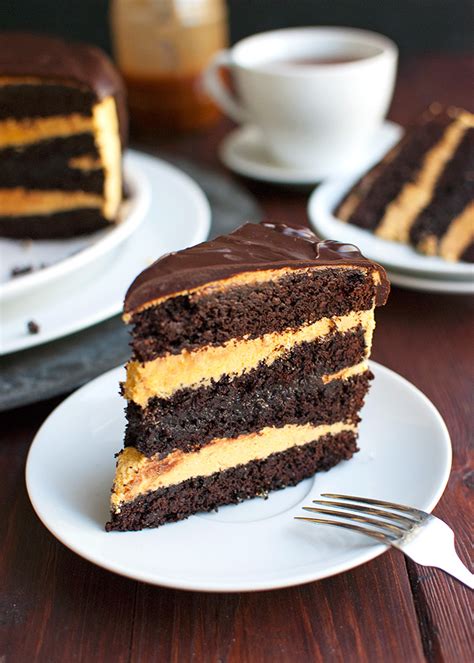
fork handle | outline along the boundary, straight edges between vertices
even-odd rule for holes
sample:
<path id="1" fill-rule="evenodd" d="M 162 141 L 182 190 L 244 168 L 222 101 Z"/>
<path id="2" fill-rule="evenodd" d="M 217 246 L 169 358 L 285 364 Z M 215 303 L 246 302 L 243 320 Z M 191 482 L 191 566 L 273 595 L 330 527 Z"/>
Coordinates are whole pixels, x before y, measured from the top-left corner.
<path id="1" fill-rule="evenodd" d="M 395 542 L 392 543 L 416 562 L 425 566 L 433 566 L 443 570 L 470 588 L 474 590 L 474 576 L 467 568 L 458 556 L 454 543 L 454 534 L 451 528 L 443 521 L 436 517 L 431 515 L 424 523 L 418 535 L 399 545 Z"/>
<path id="2" fill-rule="evenodd" d="M 438 568 L 443 570 L 458 580 L 466 585 L 471 589 L 474 589 L 474 574 L 471 573 L 460 559 L 455 551 L 454 554 L 450 556 L 449 560 L 445 558 L 441 563 L 433 564 Z"/>

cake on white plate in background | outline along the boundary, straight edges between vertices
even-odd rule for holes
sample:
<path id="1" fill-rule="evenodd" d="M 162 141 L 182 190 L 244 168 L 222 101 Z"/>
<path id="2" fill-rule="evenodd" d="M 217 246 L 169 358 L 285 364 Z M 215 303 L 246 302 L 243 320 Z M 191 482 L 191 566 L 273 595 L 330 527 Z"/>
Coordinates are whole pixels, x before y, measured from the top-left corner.
<path id="1" fill-rule="evenodd" d="M 115 224 L 122 197 L 122 150 L 126 139 L 127 123 L 124 86 L 118 72 L 105 53 L 93 46 L 77 43 L 68 43 L 59 38 L 29 33 L 3 32 L 0 36 L 0 236 L 15 238 L 63 238 L 87 233 Z"/>
<path id="2" fill-rule="evenodd" d="M 462 109 L 433 104 L 384 157 L 355 184 L 336 209 L 335 216 L 342 220 L 373 232 L 381 238 L 410 244 L 423 253 L 453 261 L 474 262 L 474 114 Z"/>

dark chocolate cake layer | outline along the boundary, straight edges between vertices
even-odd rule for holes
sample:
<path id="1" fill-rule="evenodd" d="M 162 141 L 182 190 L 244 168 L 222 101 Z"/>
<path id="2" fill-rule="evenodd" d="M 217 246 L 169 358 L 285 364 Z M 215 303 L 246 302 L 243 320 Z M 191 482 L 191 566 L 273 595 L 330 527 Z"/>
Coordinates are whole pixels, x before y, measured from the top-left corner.
<path id="1" fill-rule="evenodd" d="M 415 221 L 410 232 L 410 239 L 416 246 L 427 236 L 433 236 L 440 238 L 444 235 L 452 222 L 474 198 L 474 127 L 466 131 L 453 157 L 447 164 L 436 185 L 431 202 L 424 209 Z"/>
<path id="2" fill-rule="evenodd" d="M 72 158 L 85 155 L 95 158 L 99 158 L 99 154 L 92 134 L 88 133 L 82 133 L 69 136 L 42 140 L 20 146 L 13 146 L 0 148 L 0 155 L 1 173 L 9 160 L 14 160 L 21 162 L 26 159 L 37 160 L 46 158 L 50 158 L 52 154 L 59 158 Z"/>
<path id="3" fill-rule="evenodd" d="M 416 177 L 420 169 L 425 153 L 435 145 L 442 137 L 446 129 L 453 120 L 447 113 L 436 115 L 427 112 L 422 118 L 420 123 L 406 134 L 399 144 L 378 164 L 363 177 L 356 187 L 360 187 L 361 200 L 350 216 L 350 222 L 362 228 L 373 230 L 377 227 L 384 215 L 385 209 L 390 202 L 397 197 L 406 183 Z M 338 217 L 343 206 L 344 200 L 335 211 L 335 216 Z"/>
<path id="4" fill-rule="evenodd" d="M 65 212 L 61 212 L 45 216 L 45 215 L 33 216 L 35 215 L 10 217 L 6 216 L 0 216 L 0 236 L 14 238 L 19 236 L 34 239 L 49 239 L 66 238 L 93 232 L 110 226 L 110 222 L 106 220 L 98 209 L 84 208 Z"/>
<path id="5" fill-rule="evenodd" d="M 94 160 L 96 150 L 95 147 L 89 152 L 85 146 L 94 140 L 91 135 L 79 135 L 66 139 L 57 139 L 40 142 L 22 149 L 11 148 L 0 150 L 0 189 L 17 187 L 38 190 L 82 191 L 103 194 L 105 177 L 103 168 L 85 169 L 74 168 L 69 165 L 70 160 L 78 156 L 85 156 Z M 87 136 L 87 140 L 81 139 Z"/>
<path id="6" fill-rule="evenodd" d="M 356 434 L 346 431 L 334 436 L 326 436 L 317 441 L 274 454 L 263 460 L 254 461 L 207 477 L 196 477 L 166 488 L 151 492 L 122 505 L 119 514 L 113 513 L 106 527 L 107 531 L 138 530 L 184 519 L 193 513 L 211 511 L 224 504 L 234 504 L 258 495 L 262 496 L 269 491 L 294 485 L 318 471 L 329 469 L 342 460 L 349 460 L 357 450 Z"/>
<path id="7" fill-rule="evenodd" d="M 130 401 L 127 406 L 126 446 L 133 446 L 147 456 L 159 453 L 164 455 L 176 448 L 190 451 L 202 446 L 214 438 L 233 437 L 272 425 L 278 427 L 288 424 L 312 423 L 316 425 L 341 421 L 356 421 L 372 376 L 369 370 L 344 380 L 336 379 L 324 386 L 320 376 L 335 373 L 340 370 L 358 364 L 363 358 L 366 350 L 362 330 L 357 333 L 338 334 L 325 343 L 303 343 L 282 358 L 269 365 L 262 364 L 257 368 L 232 379 L 225 376 L 210 386 L 179 390 L 168 399 L 152 398 L 144 409 Z"/>
<path id="8" fill-rule="evenodd" d="M 39 190 L 83 191 L 102 194 L 104 189 L 104 172 L 102 168 L 89 170 L 72 168 L 69 161 L 78 157 L 86 157 L 92 160 L 99 159 L 99 154 L 92 133 L 83 133 L 70 136 L 38 141 L 17 147 L 7 147 L 0 150 L 0 189 L 18 187 Z"/>
<path id="9" fill-rule="evenodd" d="M 228 288 L 224 291 L 195 298 L 185 295 L 169 299 L 159 306 L 143 310 L 133 316 L 133 349 L 135 358 L 139 361 L 149 361 L 169 353 L 178 355 L 183 349 L 192 350 L 207 345 L 220 345 L 231 339 L 256 338 L 267 333 L 297 328 L 324 317 L 345 315 L 353 311 L 368 310 L 372 307 L 376 289 L 370 274 L 365 275 L 359 271 L 348 269 L 339 271 L 329 270 L 319 270 L 291 273 L 277 280 L 246 286 Z"/>
<path id="10" fill-rule="evenodd" d="M 358 413 L 363 404 L 372 376 L 369 372 L 343 380 L 336 380 L 325 386 L 316 379 L 300 379 L 289 385 L 270 385 L 265 389 L 257 389 L 252 393 L 237 391 L 232 381 L 218 392 L 212 393 L 201 392 L 184 394 L 182 401 L 174 412 L 170 408 L 149 407 L 145 415 L 131 402 L 127 407 L 128 423 L 125 444 L 135 447 L 146 455 L 160 454 L 165 455 L 175 449 L 190 452 L 202 447 L 215 438 L 232 438 L 269 426 L 282 427 L 288 424 L 311 424 L 316 425 L 336 423 L 340 421 L 357 424 L 359 420 Z M 200 412 L 200 417 L 192 416 L 189 412 Z"/>
<path id="11" fill-rule="evenodd" d="M 383 268 L 365 258 L 355 246 L 327 240 L 321 240 L 306 227 L 267 223 L 253 224 L 248 223 L 240 227 L 232 233 L 161 258 L 138 276 L 127 291 L 124 306 L 125 316 L 127 320 L 140 309 L 154 304 L 161 299 L 246 273 L 285 269 L 292 270 L 307 267 L 326 267 L 361 268 L 371 274 L 378 273 L 378 284 L 375 290 L 376 304 L 381 305 L 385 303 L 389 290 L 389 284 Z"/>
<path id="12" fill-rule="evenodd" d="M 13 188 L 20 187 L 40 191 L 49 191 L 54 190 L 75 192 L 79 191 L 103 195 L 105 176 L 102 168 L 87 170 L 69 168 L 65 160 L 54 158 L 36 169 L 31 167 L 35 162 L 29 164 L 25 162 L 21 163 L 10 162 L 4 170 L 0 159 L 0 188 Z"/>
<path id="13" fill-rule="evenodd" d="M 63 116 L 77 113 L 84 116 L 91 116 L 91 108 L 95 101 L 95 95 L 91 90 L 50 82 L 43 82 L 35 84 L 10 83 L 2 86 L 0 78 L 0 120 L 11 118 L 19 119 L 54 116 Z"/>

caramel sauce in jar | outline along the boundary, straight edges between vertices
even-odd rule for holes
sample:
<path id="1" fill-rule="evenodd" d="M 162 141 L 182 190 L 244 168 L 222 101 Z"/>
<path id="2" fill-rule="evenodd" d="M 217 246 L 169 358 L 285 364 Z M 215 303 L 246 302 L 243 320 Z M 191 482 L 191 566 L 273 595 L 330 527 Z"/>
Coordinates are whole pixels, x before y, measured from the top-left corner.
<path id="1" fill-rule="evenodd" d="M 202 73 L 215 53 L 227 45 L 227 16 L 224 0 L 112 0 L 110 13 L 115 57 L 126 83 L 132 128 L 152 129 L 158 132 L 191 130 L 211 125 L 219 116 L 219 112 L 204 90 L 202 84 Z"/>

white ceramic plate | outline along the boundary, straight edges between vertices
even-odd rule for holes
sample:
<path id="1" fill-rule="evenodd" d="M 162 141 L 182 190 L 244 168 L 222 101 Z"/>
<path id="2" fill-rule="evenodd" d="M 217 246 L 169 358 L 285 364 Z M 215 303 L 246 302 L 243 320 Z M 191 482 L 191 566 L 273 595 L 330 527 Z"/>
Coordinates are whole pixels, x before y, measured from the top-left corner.
<path id="1" fill-rule="evenodd" d="M 57 240 L 40 240 L 28 241 L 0 238 L 0 303 L 16 299 L 34 291 L 38 295 L 38 290 L 49 286 L 59 279 L 63 281 L 75 272 L 89 267 L 91 263 L 105 257 L 112 252 L 133 233 L 144 218 L 149 206 L 151 193 L 149 183 L 133 153 L 129 152 L 124 157 L 124 180 L 130 196 L 122 205 L 120 211 L 121 222 L 109 228 L 81 237 Z M 11 270 L 16 266 L 33 265 L 37 270 L 11 279 Z M 41 269 L 37 269 L 41 264 L 48 265 Z"/>
<path id="2" fill-rule="evenodd" d="M 446 294 L 474 294 L 474 278 L 463 281 L 456 279 L 434 279 L 419 277 L 407 274 L 389 271 L 387 269 L 387 275 L 391 283 L 402 288 L 419 291 Z"/>
<path id="3" fill-rule="evenodd" d="M 301 515 L 301 508 L 322 492 L 335 492 L 369 496 L 407 504 L 431 511 L 441 496 L 449 476 L 451 457 L 449 434 L 439 413 L 424 395 L 402 377 L 378 364 L 372 363 L 375 380 L 363 411 L 359 451 L 350 462 L 343 462 L 327 473 L 320 473 L 296 486 L 271 493 L 268 499 L 256 498 L 238 505 L 221 507 L 217 513 L 196 515 L 184 521 L 141 532 L 105 533 L 104 524 L 108 517 L 108 503 L 115 465 L 114 454 L 121 448 L 124 426 L 123 402 L 118 393 L 118 381 L 124 377 L 123 369 L 114 369 L 86 385 L 67 399 L 50 415 L 37 434 L 29 452 L 26 469 L 27 488 L 33 507 L 45 526 L 64 544 L 82 557 L 113 572 L 148 583 L 183 589 L 206 591 L 243 591 L 264 590 L 306 583 L 348 570 L 383 553 L 385 548 L 358 534 L 324 526 L 316 526 L 294 520 L 294 515 Z"/>
<path id="4" fill-rule="evenodd" d="M 261 132 L 256 126 L 246 125 L 235 129 L 226 136 L 219 147 L 219 155 L 223 163 L 230 169 L 239 174 L 253 179 L 288 185 L 311 185 L 321 180 L 318 169 L 297 169 L 284 166 L 274 161 L 268 153 L 262 140 Z M 400 126 L 390 122 L 385 122 L 382 127 L 376 134 L 366 150 L 370 154 L 385 141 L 389 145 L 393 144 L 401 134 Z M 361 171 L 366 168 L 366 156 L 362 154 L 359 163 L 344 162 L 341 166 L 341 172 Z M 314 160 L 317 164 L 317 153 Z"/>
<path id="5" fill-rule="evenodd" d="M 367 258 L 378 262 L 389 269 L 415 276 L 428 278 L 469 280 L 474 279 L 474 266 L 464 262 L 450 262 L 438 257 L 425 256 L 408 245 L 382 239 L 370 232 L 339 220 L 333 214 L 333 210 L 363 173 L 381 158 L 400 137 L 401 131 L 396 131 L 386 123 L 378 138 L 366 155 L 366 160 L 359 170 L 350 176 L 327 180 L 315 189 L 308 202 L 308 216 L 315 231 L 320 237 L 355 244 Z"/>
<path id="6" fill-rule="evenodd" d="M 128 162 L 141 171 L 152 192 L 150 207 L 142 223 L 105 265 L 100 261 L 93 262 L 67 279 L 51 283 L 47 289 L 41 291 L 40 298 L 35 294 L 2 304 L 2 325 L 0 341 L 0 354 L 6 354 L 34 346 L 78 331 L 119 313 L 122 309 L 125 292 L 137 274 L 163 254 L 190 246 L 205 240 L 210 230 L 211 214 L 209 204 L 203 192 L 191 178 L 166 162 L 137 152 L 129 152 Z M 28 334 L 26 325 L 29 320 L 37 321 L 41 331 L 36 335 Z"/>

